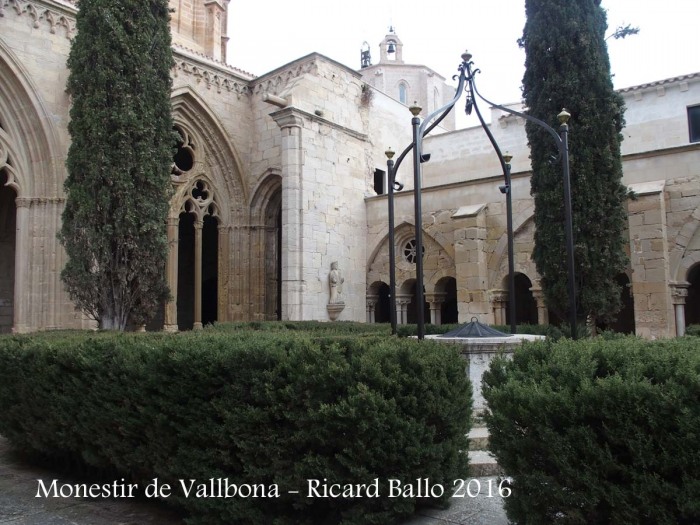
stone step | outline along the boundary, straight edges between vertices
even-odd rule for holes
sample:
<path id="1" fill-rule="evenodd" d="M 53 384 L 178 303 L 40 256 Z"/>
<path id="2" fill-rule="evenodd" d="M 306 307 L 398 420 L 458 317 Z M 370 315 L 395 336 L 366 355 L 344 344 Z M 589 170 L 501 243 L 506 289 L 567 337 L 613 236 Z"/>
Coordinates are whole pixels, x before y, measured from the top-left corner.
<path id="1" fill-rule="evenodd" d="M 489 438 L 488 429 L 482 424 L 471 429 L 468 435 L 469 447 L 470 477 L 498 476 L 504 474 L 498 465 L 494 456 L 488 451 L 489 443 Z"/>
<path id="2" fill-rule="evenodd" d="M 469 449 L 474 451 L 479 450 L 488 450 L 489 435 L 486 427 L 476 427 L 471 429 L 468 435 L 469 443 Z"/>
<path id="3" fill-rule="evenodd" d="M 480 450 L 475 451 L 469 451 L 469 476 L 474 477 L 497 476 L 504 475 L 504 473 L 497 463 L 495 458 L 488 451 Z"/>

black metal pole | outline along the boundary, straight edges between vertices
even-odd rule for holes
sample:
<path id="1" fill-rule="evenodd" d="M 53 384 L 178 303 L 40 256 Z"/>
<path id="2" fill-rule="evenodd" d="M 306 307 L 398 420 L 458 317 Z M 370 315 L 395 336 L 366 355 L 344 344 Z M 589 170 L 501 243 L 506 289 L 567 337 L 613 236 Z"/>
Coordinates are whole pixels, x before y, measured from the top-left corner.
<path id="1" fill-rule="evenodd" d="M 504 157 L 506 163 L 505 176 L 505 185 L 507 218 L 508 255 L 509 271 L 509 306 L 510 328 L 512 334 L 516 334 L 517 328 L 515 296 L 515 280 L 514 257 L 514 240 L 512 208 L 511 162 L 512 157 L 506 153 Z"/>
<path id="2" fill-rule="evenodd" d="M 416 272 L 416 293 L 417 335 L 419 340 L 423 340 L 425 336 L 424 302 L 423 277 L 423 259 L 422 226 L 421 185 L 421 165 L 422 147 L 419 128 L 421 123 L 419 116 L 418 116 L 422 108 L 415 105 L 409 108 L 413 116 L 412 121 L 413 133 L 414 189 L 415 219 L 415 246 L 416 252 L 415 256 Z"/>
<path id="3" fill-rule="evenodd" d="M 573 226 L 569 163 L 568 142 L 568 121 L 570 114 L 564 109 L 558 116 L 560 123 L 560 135 L 562 143 L 562 150 L 563 187 L 564 193 L 566 232 L 566 246 L 568 273 L 569 317 L 572 339 L 577 339 L 576 285 L 575 280 L 574 251 Z"/>
<path id="4" fill-rule="evenodd" d="M 394 204 L 394 163 L 393 159 L 394 153 L 390 148 L 385 153 L 388 158 L 387 163 L 388 206 L 389 224 L 388 223 L 389 233 L 389 252 L 390 266 L 389 270 L 390 276 L 390 318 L 392 335 L 397 334 L 396 297 L 395 247 Z"/>

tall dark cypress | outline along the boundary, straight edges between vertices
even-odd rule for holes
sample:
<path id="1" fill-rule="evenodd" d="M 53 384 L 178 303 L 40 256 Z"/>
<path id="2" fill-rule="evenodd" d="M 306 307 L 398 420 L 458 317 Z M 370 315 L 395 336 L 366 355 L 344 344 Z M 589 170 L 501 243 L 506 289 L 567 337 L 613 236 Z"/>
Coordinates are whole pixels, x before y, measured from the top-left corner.
<path id="1" fill-rule="evenodd" d="M 60 237 L 69 257 L 62 278 L 72 298 L 80 309 L 98 320 L 101 328 L 123 330 L 129 323 L 140 324 L 146 322 L 169 293 L 165 277 L 167 242 L 165 228 L 170 192 L 170 172 L 174 143 L 170 101 L 172 54 L 167 0 L 80 0 L 77 21 L 78 33 L 73 41 L 68 61 L 70 73 L 67 88 L 72 98 L 71 121 L 68 127 L 72 140 L 67 159 L 68 177 L 65 184 L 67 198 Z"/>
<path id="2" fill-rule="evenodd" d="M 622 97 L 614 91 L 605 39 L 606 13 L 598 0 L 526 0 L 526 22 L 521 43 L 526 53 L 526 70 L 523 82 L 524 97 L 530 113 L 558 129 L 557 114 L 565 107 L 571 114 L 569 139 L 578 315 L 594 322 L 611 320 L 621 308 L 620 288 L 615 279 L 626 268 L 625 241 L 626 218 L 625 207 L 626 191 L 621 182 L 622 170 L 620 155 L 621 131 L 624 125 L 624 103 Z M 547 305 L 564 320 L 568 318 L 568 301 L 563 186 L 561 164 L 552 158 L 557 153 L 552 137 L 539 127 L 528 123 L 526 129 L 531 151 L 532 168 L 531 191 L 535 204 L 535 245 L 533 257 L 540 275 Z"/>

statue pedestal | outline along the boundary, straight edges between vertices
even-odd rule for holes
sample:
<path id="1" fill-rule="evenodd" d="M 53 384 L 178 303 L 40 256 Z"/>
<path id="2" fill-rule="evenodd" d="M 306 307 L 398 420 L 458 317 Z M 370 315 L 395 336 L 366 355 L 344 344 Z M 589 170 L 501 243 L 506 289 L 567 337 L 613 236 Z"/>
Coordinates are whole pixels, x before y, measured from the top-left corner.
<path id="1" fill-rule="evenodd" d="M 345 307 L 345 302 L 340 302 L 338 303 L 331 303 L 327 305 L 328 313 L 331 321 L 335 321 L 338 317 Z"/>

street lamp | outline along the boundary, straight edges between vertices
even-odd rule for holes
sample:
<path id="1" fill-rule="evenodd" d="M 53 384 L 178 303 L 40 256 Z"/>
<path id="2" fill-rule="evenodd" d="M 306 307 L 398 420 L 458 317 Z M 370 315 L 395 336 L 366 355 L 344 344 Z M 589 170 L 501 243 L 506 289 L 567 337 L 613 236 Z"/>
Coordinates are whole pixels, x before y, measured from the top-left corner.
<path id="1" fill-rule="evenodd" d="M 512 206 L 511 164 L 512 156 L 507 152 L 502 156 L 505 163 L 504 178 L 505 176 L 505 184 L 499 187 L 500 191 L 506 195 L 506 206 L 507 212 L 506 216 L 507 224 L 508 250 L 509 276 L 509 308 L 510 328 L 511 334 L 515 334 L 517 330 L 517 326 L 515 300 L 515 281 L 514 258 L 514 234 L 513 229 Z"/>
<path id="2" fill-rule="evenodd" d="M 388 212 L 389 222 L 389 244 L 390 274 L 390 318 L 392 335 L 396 335 L 397 331 L 396 306 L 396 288 L 395 265 L 395 246 L 394 223 L 394 189 L 400 190 L 403 189 L 403 185 L 395 181 L 395 176 L 394 163 L 393 159 L 395 152 L 389 147 L 385 152 L 387 159 Z"/>

